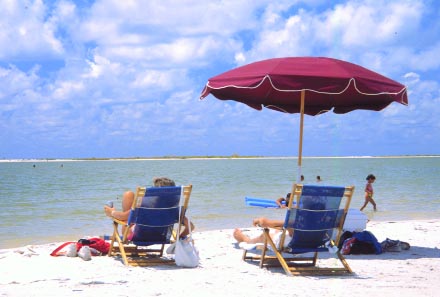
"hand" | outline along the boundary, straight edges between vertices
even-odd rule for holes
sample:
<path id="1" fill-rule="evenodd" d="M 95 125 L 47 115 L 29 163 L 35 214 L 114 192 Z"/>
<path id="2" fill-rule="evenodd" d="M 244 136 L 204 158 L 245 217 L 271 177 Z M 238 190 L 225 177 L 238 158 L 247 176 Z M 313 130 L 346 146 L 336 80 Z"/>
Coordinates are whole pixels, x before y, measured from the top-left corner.
<path id="1" fill-rule="evenodd" d="M 112 217 L 112 212 L 115 211 L 115 208 L 112 208 L 106 205 L 104 207 L 104 211 L 107 216 Z"/>
<path id="2" fill-rule="evenodd" d="M 265 223 L 266 219 L 261 217 L 262 218 L 257 218 L 253 220 L 253 225 L 257 227 L 265 227 Z"/>
<path id="3" fill-rule="evenodd" d="M 260 223 L 258 218 L 254 219 L 253 220 L 253 226 L 260 227 Z"/>

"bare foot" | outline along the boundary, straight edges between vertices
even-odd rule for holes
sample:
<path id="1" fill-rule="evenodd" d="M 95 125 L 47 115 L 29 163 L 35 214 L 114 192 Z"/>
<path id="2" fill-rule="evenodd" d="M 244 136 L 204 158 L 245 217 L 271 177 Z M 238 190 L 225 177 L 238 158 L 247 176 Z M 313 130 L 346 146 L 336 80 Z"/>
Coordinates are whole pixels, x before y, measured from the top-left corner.
<path id="1" fill-rule="evenodd" d="M 250 239 L 250 238 L 243 233 L 240 229 L 236 228 L 233 233 L 234 238 L 239 242 L 244 242 L 249 243 Z"/>

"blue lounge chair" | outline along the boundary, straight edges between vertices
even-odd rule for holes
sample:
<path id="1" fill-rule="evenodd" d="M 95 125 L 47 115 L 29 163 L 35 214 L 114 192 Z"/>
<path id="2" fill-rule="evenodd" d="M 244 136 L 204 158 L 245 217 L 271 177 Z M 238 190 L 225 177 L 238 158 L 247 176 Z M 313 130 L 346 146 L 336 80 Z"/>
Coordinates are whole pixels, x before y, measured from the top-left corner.
<path id="1" fill-rule="evenodd" d="M 293 197 L 290 201 L 278 246 L 271 237 L 268 228 L 263 229 L 265 241 L 259 256 L 248 256 L 245 249 L 242 260 L 260 260 L 260 267 L 268 266 L 272 264 L 280 264 L 287 275 L 310 274 L 348 274 L 353 272 L 340 252 L 335 250 L 338 245 L 347 212 L 353 195 L 354 187 L 339 187 L 295 184 L 292 189 Z M 330 255 L 329 248 L 334 251 L 341 264 L 336 267 L 323 267 L 322 263 L 318 263 L 318 254 L 324 252 Z M 288 244 L 284 244 L 290 230 L 293 235 Z M 298 207 L 293 207 L 295 200 Z"/>
<path id="2" fill-rule="evenodd" d="M 190 186 L 137 188 L 130 214 L 127 223 L 113 218 L 113 223 L 114 229 L 110 247 L 109 256 L 117 254 L 121 256 L 125 265 L 141 266 L 145 266 L 165 264 L 174 264 L 173 259 L 163 257 L 163 253 L 165 245 L 171 243 L 171 239 L 176 239 L 176 235 L 180 232 L 179 218 L 183 218 L 187 209 L 192 188 L 190 184 Z M 119 231 L 119 226 L 124 226 L 124 231 L 122 236 Z M 133 232 L 129 238 L 131 228 Z"/>

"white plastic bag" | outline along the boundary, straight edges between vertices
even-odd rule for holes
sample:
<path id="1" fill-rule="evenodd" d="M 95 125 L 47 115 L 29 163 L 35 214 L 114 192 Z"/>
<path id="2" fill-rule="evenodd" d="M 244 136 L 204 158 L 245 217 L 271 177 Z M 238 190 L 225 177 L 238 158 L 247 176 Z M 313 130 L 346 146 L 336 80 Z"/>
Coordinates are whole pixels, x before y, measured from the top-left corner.
<path id="1" fill-rule="evenodd" d="M 193 242 L 192 238 L 190 236 L 185 239 L 180 239 L 176 242 L 175 249 L 175 262 L 177 266 L 194 268 L 198 266 L 199 262 L 199 253 Z"/>
<path id="2" fill-rule="evenodd" d="M 174 251 L 175 255 L 174 257 L 176 265 L 182 267 L 186 267 L 193 268 L 198 266 L 200 258 L 199 257 L 199 253 L 197 249 L 194 244 L 192 237 L 191 228 L 191 223 L 188 218 L 189 231 L 189 235 L 184 239 L 178 239 L 175 244 Z M 179 231 L 180 233 L 180 228 Z"/>

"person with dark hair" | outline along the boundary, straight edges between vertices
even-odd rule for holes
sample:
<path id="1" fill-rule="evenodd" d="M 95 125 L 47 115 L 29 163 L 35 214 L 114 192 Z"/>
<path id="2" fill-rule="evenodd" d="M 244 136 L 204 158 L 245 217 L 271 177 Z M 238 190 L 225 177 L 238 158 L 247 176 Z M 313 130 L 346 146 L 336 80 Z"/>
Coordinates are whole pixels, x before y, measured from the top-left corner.
<path id="1" fill-rule="evenodd" d="M 373 196 L 374 193 L 372 184 L 373 184 L 376 178 L 373 174 L 370 174 L 366 177 L 367 183 L 365 187 L 365 201 L 363 206 L 360 208 L 361 212 L 370 202 L 373 206 L 375 212 L 377 209 L 376 202 L 374 201 Z"/>
<path id="2" fill-rule="evenodd" d="M 281 197 L 279 198 L 275 201 L 277 205 L 281 208 L 287 208 L 288 206 L 289 200 L 290 202 L 291 193 L 287 193 L 286 197 Z"/>

